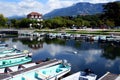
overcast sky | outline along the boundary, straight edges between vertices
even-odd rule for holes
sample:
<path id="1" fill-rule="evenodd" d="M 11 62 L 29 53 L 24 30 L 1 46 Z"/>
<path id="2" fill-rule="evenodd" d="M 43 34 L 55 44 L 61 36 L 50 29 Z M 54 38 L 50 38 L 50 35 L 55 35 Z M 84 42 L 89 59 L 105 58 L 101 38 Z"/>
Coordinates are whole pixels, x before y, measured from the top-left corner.
<path id="1" fill-rule="evenodd" d="M 22 16 L 20 15 L 25 15 L 29 13 L 35 11 L 33 12 L 38 12 L 42 14 L 44 14 L 53 10 L 53 9 L 65 7 L 70 6 L 76 3 L 80 2 L 84 2 L 97 3 L 103 3 L 116 1 L 120 1 L 120 0 L 0 0 L 0 14 L 2 14 L 6 17 L 12 16 L 15 15 Z"/>

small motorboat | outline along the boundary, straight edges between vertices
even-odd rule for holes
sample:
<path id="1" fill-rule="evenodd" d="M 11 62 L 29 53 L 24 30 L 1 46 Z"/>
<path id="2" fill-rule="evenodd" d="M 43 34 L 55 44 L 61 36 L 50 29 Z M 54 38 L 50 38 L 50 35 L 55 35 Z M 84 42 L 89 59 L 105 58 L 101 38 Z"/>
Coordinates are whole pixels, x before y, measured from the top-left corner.
<path id="1" fill-rule="evenodd" d="M 32 58 L 30 57 L 23 56 L 21 57 L 14 57 L 9 59 L 3 60 L 5 59 L 1 60 L 0 61 L 0 69 L 3 68 L 17 65 L 23 64 L 29 62 L 33 61 L 32 60 Z"/>
<path id="2" fill-rule="evenodd" d="M 96 80 L 97 76 L 97 75 L 93 73 L 90 69 L 85 69 L 84 71 L 80 71 L 69 76 L 62 79 L 63 80 Z"/>
<path id="3" fill-rule="evenodd" d="M 6 77 L 3 79 L 0 80 L 59 80 L 57 79 L 68 73 L 68 71 L 69 73 L 71 69 L 71 65 L 68 65 L 70 64 L 63 62 L 65 63 L 58 63 L 54 65 L 46 67 L 41 68 L 43 67 L 39 65 L 41 64 L 39 64 L 28 68 L 22 70 L 22 73 L 21 70 L 16 72 L 15 72 L 8 74 L 12 76 L 10 77 Z M 20 74 L 15 74 L 15 73 L 19 73 Z"/>
<path id="4" fill-rule="evenodd" d="M 0 48 L 4 48 L 8 46 L 9 45 L 3 42 L 0 42 Z"/>

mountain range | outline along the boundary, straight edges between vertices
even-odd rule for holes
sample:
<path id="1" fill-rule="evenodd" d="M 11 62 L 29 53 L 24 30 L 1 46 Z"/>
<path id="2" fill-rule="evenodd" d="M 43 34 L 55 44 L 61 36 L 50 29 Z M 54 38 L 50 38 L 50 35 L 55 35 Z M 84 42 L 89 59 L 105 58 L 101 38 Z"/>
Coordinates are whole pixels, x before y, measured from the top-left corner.
<path id="1" fill-rule="evenodd" d="M 44 19 L 48 18 L 52 18 L 58 16 L 68 16 L 83 15 L 90 15 L 100 13 L 102 13 L 103 9 L 103 5 L 107 4 L 105 3 L 99 3 L 95 4 L 86 2 L 81 2 L 79 3 L 73 4 L 73 5 L 68 7 L 56 9 L 44 15 L 43 16 Z M 14 19 L 12 18 L 18 19 L 25 18 L 25 14 L 24 16 L 19 16 L 16 15 L 9 17 L 9 19 Z"/>
<path id="2" fill-rule="evenodd" d="M 84 2 L 80 3 L 78 3 L 68 7 L 64 8 L 56 9 L 44 15 L 44 18 L 52 18 L 58 16 L 68 16 L 81 15 L 85 15 L 89 14 L 90 15 L 100 13 L 103 11 L 103 5 L 107 4 L 105 3 L 99 3 L 95 4 Z"/>

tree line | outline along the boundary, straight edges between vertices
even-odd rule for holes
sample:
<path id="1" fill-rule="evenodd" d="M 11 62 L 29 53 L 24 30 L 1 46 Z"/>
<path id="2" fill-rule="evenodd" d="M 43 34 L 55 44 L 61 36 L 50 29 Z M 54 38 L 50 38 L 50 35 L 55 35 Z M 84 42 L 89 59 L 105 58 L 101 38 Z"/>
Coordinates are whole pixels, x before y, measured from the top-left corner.
<path id="1" fill-rule="evenodd" d="M 63 16 L 55 17 L 50 19 L 46 19 L 41 22 L 41 20 L 39 23 L 43 25 L 43 28 L 48 28 L 52 29 L 57 28 L 82 28 L 86 27 L 95 28 L 112 28 L 116 26 L 120 26 L 120 2 L 112 2 L 108 3 L 104 5 L 103 4 L 103 8 L 104 8 L 102 13 L 101 14 L 89 15 L 84 15 L 68 16 Z M 31 26 L 28 24 L 32 23 L 33 24 L 32 27 L 35 28 L 40 28 L 40 26 L 36 25 L 38 22 L 39 21 L 34 20 L 30 20 L 26 18 L 20 19 L 19 20 L 15 19 L 9 19 L 5 18 L 1 13 L 0 15 L 0 27 L 5 28 L 3 27 L 8 28 L 28 28 Z"/>

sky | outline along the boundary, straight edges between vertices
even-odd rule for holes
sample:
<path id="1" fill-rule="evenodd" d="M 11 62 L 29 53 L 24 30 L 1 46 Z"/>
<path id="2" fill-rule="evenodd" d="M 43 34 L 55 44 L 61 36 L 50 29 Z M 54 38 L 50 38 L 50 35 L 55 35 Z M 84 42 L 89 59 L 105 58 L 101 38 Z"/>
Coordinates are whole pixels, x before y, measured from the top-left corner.
<path id="1" fill-rule="evenodd" d="M 104 3 L 116 1 L 120 1 L 120 0 L 0 0 L 0 6 L 1 4 L 0 10 L 0 14 L 2 14 L 6 17 L 15 16 L 21 16 L 25 15 L 24 16 L 31 12 L 38 12 L 44 15 L 45 14 L 55 9 L 60 8 L 67 7 L 79 2 L 83 2 L 98 3 Z"/>

